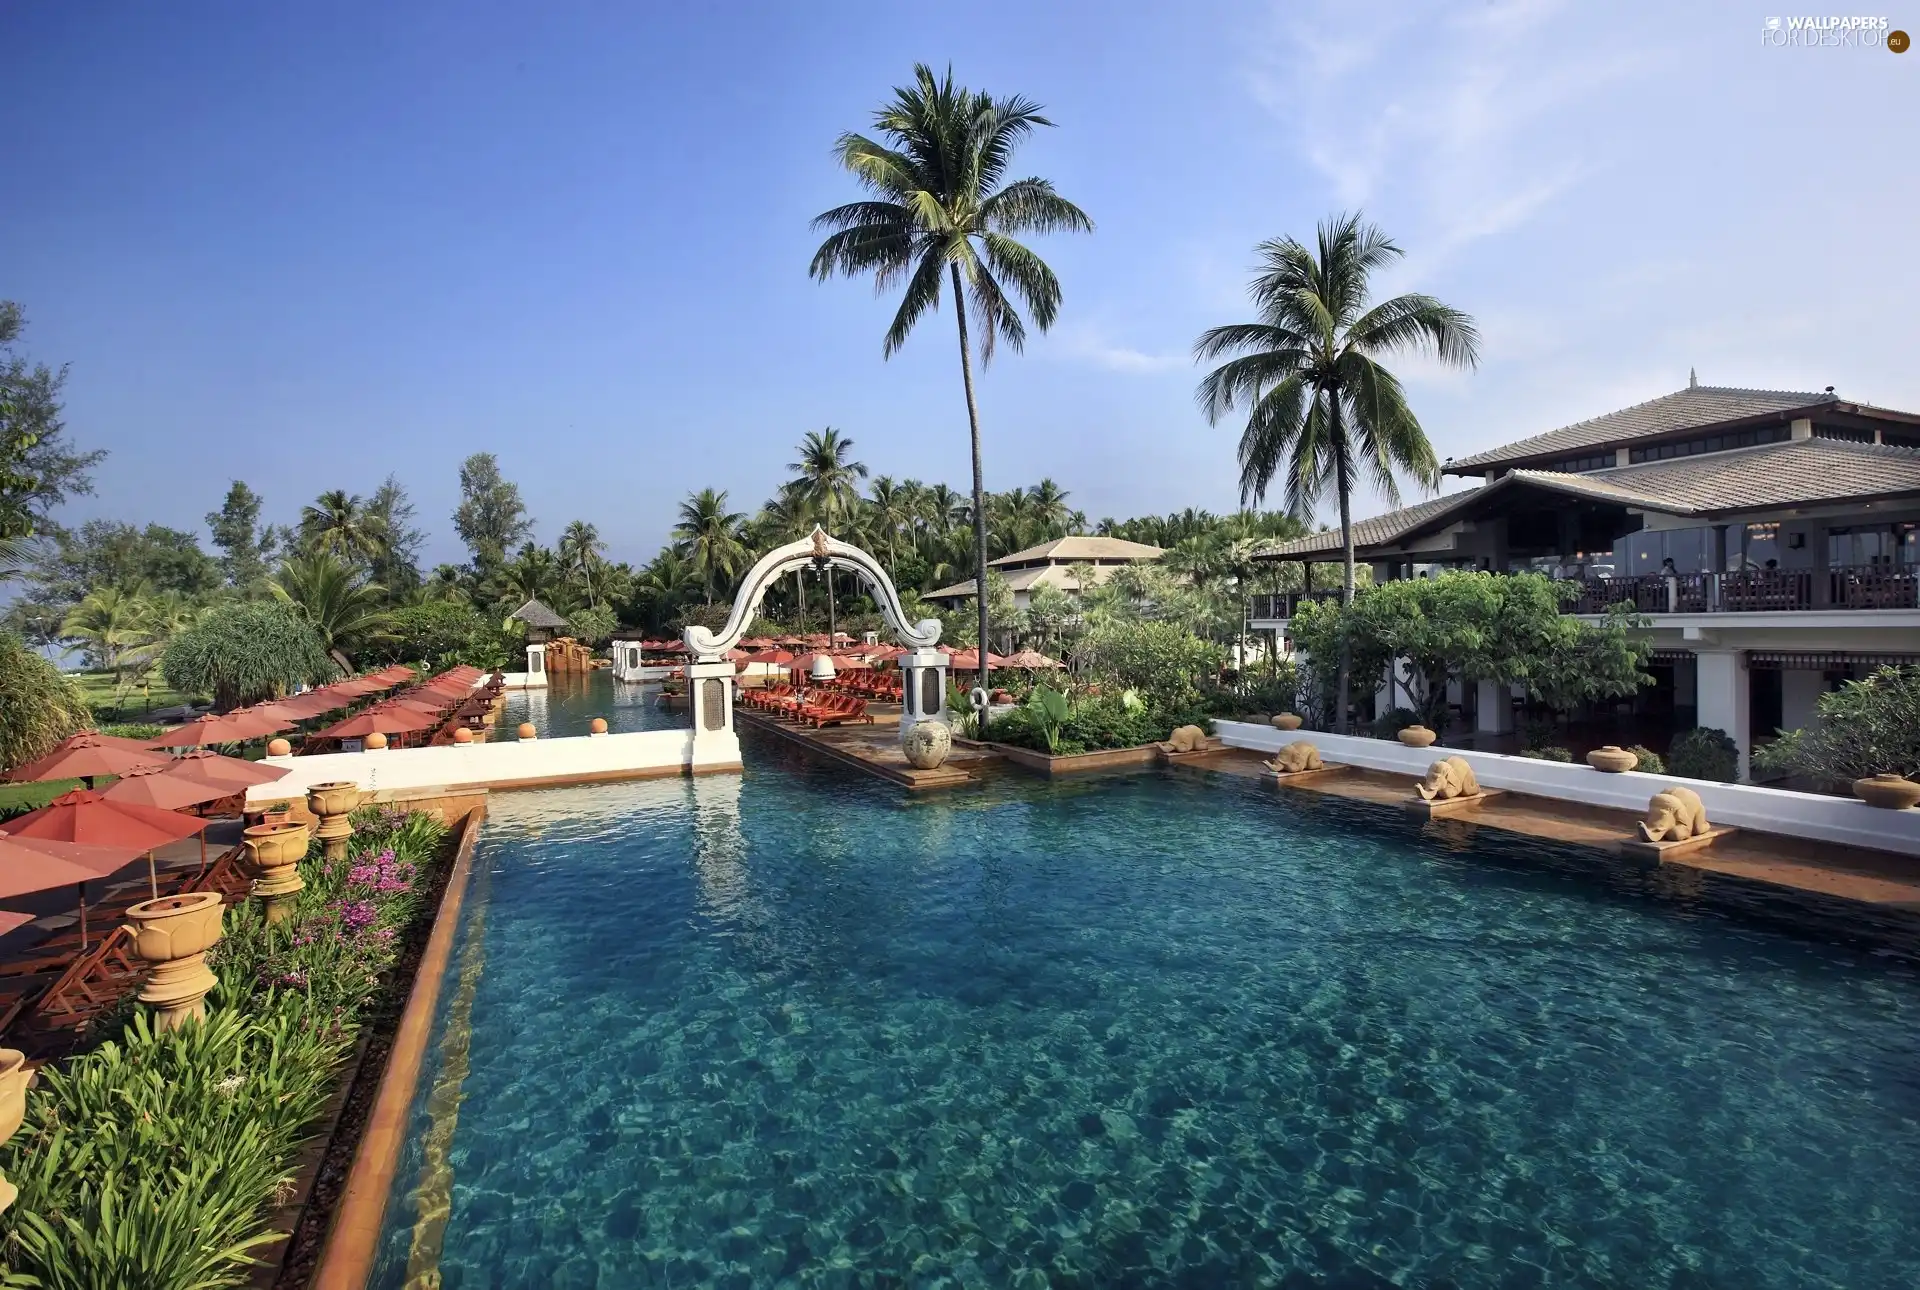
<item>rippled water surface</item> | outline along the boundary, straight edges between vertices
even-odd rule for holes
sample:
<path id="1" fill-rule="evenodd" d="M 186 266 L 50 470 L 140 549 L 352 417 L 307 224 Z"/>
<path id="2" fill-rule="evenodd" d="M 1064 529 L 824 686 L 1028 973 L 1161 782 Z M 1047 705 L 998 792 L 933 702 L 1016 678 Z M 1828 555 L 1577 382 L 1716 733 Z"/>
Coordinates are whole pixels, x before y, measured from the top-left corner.
<path id="1" fill-rule="evenodd" d="M 1463 852 L 1375 808 L 1180 775 L 1045 785 L 1019 780 L 920 802 L 751 748 L 747 775 L 498 797 L 488 823 L 384 1244 L 378 1286 L 439 1272 L 445 1286 L 918 1286 L 1909 1287 L 1920 1284 L 1920 1052 L 1914 979 L 1886 961 L 1736 925 L 1617 879 L 1599 880 L 1576 854 L 1484 834 Z"/>

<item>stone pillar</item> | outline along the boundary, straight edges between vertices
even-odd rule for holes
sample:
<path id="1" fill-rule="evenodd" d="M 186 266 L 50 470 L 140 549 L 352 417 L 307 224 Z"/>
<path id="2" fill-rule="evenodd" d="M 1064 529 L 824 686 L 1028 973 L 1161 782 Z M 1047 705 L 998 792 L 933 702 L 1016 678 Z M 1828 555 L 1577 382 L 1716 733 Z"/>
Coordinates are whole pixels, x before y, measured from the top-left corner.
<path id="1" fill-rule="evenodd" d="M 1822 521 L 1813 525 L 1808 532 L 1807 538 L 1812 574 L 1811 596 L 1813 605 L 1818 608 L 1828 608 L 1832 606 L 1832 573 L 1829 525 Z"/>
<path id="2" fill-rule="evenodd" d="M 903 743 L 912 726 L 927 721 L 946 721 L 946 699 L 949 655 L 935 649 L 915 649 L 899 658 L 898 662 L 903 675 L 900 733 Z"/>
<path id="3" fill-rule="evenodd" d="M 735 665 L 723 659 L 690 662 L 686 667 L 692 736 L 691 769 L 695 774 L 705 771 L 738 769 L 741 764 L 740 748 L 733 721 L 733 696 Z"/>
<path id="4" fill-rule="evenodd" d="M 1742 651 L 1736 650 L 1696 650 L 1697 726 L 1722 730 L 1732 739 L 1738 751 L 1738 778 L 1741 783 L 1750 779 L 1751 730 L 1749 677 Z"/>
<path id="5" fill-rule="evenodd" d="M 1818 699 L 1825 693 L 1825 679 L 1822 671 L 1804 668 L 1788 668 L 1782 670 L 1782 726 L 1786 730 L 1802 729 L 1812 724 L 1816 716 Z"/>
<path id="6" fill-rule="evenodd" d="M 545 643 L 529 643 L 526 647 L 526 676 L 525 683 L 528 688 L 544 687 L 548 684 L 545 663 L 545 654 L 547 647 Z"/>
<path id="7" fill-rule="evenodd" d="M 1509 686 L 1490 680 L 1479 680 L 1476 689 L 1476 733 L 1492 735 L 1507 734 L 1513 732 L 1512 705 Z"/>

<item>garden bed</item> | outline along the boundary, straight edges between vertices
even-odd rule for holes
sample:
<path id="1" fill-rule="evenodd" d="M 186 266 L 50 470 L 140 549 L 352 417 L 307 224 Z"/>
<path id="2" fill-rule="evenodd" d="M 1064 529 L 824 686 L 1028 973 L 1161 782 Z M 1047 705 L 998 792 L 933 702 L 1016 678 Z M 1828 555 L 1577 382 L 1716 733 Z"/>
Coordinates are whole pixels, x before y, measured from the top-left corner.
<path id="1" fill-rule="evenodd" d="M 954 744 L 996 753 L 1012 765 L 1050 778 L 1099 771 L 1148 767 L 1156 765 L 1161 752 L 1155 743 L 1061 755 L 1052 755 L 1026 748 L 1002 743 L 955 739 Z"/>

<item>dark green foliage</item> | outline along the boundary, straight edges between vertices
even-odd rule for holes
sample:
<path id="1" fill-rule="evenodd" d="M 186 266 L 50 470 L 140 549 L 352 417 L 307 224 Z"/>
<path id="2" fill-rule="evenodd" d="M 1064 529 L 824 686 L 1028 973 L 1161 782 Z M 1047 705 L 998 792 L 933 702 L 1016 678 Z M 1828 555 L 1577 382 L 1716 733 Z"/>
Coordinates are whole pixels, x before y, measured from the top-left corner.
<path id="1" fill-rule="evenodd" d="M 13 767 L 44 754 L 63 738 L 92 725 L 91 708 L 75 683 L 13 634 L 0 632 L 0 767 Z"/>
<path id="2" fill-rule="evenodd" d="M 204 596 L 223 582 L 220 563 L 200 549 L 196 535 L 153 523 L 142 528 L 122 521 L 95 519 L 61 535 L 46 548 L 32 575 L 40 594 L 53 603 L 72 605 L 97 589 L 110 588 L 146 594 L 172 591 L 187 597 Z"/>
<path id="3" fill-rule="evenodd" d="M 1668 773 L 1666 763 L 1660 755 L 1641 745 L 1633 745 L 1626 750 L 1636 755 L 1637 759 L 1635 770 L 1643 773 L 1656 774 Z"/>
<path id="4" fill-rule="evenodd" d="M 468 604 L 450 601 L 428 601 L 392 611 L 373 650 L 374 656 L 385 661 L 425 663 L 435 670 L 462 664 L 490 669 L 505 667 L 520 643 Z"/>
<path id="5" fill-rule="evenodd" d="M 1845 683 L 1840 689 L 1819 698 L 1814 724 L 1806 730 L 1786 732 L 1754 754 L 1755 767 L 1769 773 L 1804 775 L 1838 789 L 1853 780 L 1887 772 L 1913 778 L 1920 774 L 1920 666 L 1881 668 L 1865 680 Z"/>
<path id="6" fill-rule="evenodd" d="M 161 663 L 168 685 L 185 694 L 212 694 L 216 707 L 222 710 L 286 693 L 303 683 L 329 681 L 338 672 L 319 635 L 292 606 L 275 600 L 229 604 L 210 610 L 168 644 Z"/>
<path id="7" fill-rule="evenodd" d="M 453 518 L 456 531 L 471 553 L 475 569 L 481 578 L 489 577 L 505 561 L 507 551 L 529 536 L 533 527 L 517 486 L 503 478 L 496 457 L 490 453 L 475 453 L 463 462 L 460 471 L 461 500 Z"/>
<path id="8" fill-rule="evenodd" d="M 0 300 L 0 542 L 60 532 L 48 517 L 70 495 L 92 493 L 91 471 L 106 455 L 104 451 L 75 453 L 66 442 L 60 396 L 67 373 L 30 360 L 13 348 L 26 326 L 22 309 L 16 302 Z"/>
<path id="9" fill-rule="evenodd" d="M 1738 778 L 1738 750 L 1732 739 L 1723 731 L 1716 728 L 1697 727 L 1678 736 L 1671 745 L 1666 759 L 1668 772 L 1678 777 L 1733 783 Z"/>
<path id="10" fill-rule="evenodd" d="M 1394 708 L 1374 720 L 1370 725 L 1369 732 L 1374 738 L 1389 739 L 1396 738 L 1400 730 L 1421 723 L 1421 716 L 1408 708 Z"/>
<path id="11" fill-rule="evenodd" d="M 243 481 L 233 480 L 219 511 L 207 513 L 204 518 L 216 547 L 220 550 L 220 564 L 229 587 L 246 589 L 259 582 L 267 575 L 275 544 L 271 528 L 263 530 L 259 522 L 264 500 Z"/>
<path id="12" fill-rule="evenodd" d="M 1570 763 L 1573 759 L 1571 750 L 1558 746 L 1543 746 L 1523 749 L 1518 755 L 1523 757 L 1565 763 Z"/>

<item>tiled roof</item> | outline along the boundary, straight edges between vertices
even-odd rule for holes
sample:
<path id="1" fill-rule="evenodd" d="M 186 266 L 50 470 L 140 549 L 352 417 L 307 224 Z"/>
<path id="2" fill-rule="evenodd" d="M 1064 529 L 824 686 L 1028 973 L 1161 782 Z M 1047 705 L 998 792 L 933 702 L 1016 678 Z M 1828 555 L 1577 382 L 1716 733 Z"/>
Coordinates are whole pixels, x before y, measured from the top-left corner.
<path id="1" fill-rule="evenodd" d="M 1014 570 L 1003 575 L 1010 590 L 1014 592 L 1028 591 L 1040 584 L 1049 584 L 1071 593 L 1082 589 L 1069 564 L 1050 564 L 1044 566 Z M 974 579 L 969 579 L 924 594 L 926 599 L 971 598 L 974 594 Z M 1103 584 L 1118 570 L 1114 565 L 1093 567 L 1092 573 L 1095 584 Z"/>
<path id="2" fill-rule="evenodd" d="M 1559 454 L 1571 454 L 1586 449 L 1834 402 L 1837 396 L 1825 393 L 1756 390 L 1696 385 L 1607 414 L 1446 463 L 1444 470 L 1455 471 Z"/>
<path id="3" fill-rule="evenodd" d="M 990 562 L 990 566 L 1003 566 L 1040 560 L 1063 564 L 1100 559 L 1113 560 L 1155 560 L 1165 553 L 1157 546 L 1108 537 L 1087 535 L 1076 535 L 1061 538 L 1000 557 Z"/>
<path id="4" fill-rule="evenodd" d="M 1423 502 L 1354 524 L 1356 548 L 1384 546 L 1507 489 L 1527 485 L 1647 511 L 1682 516 L 1707 516 L 1731 512 L 1920 493 L 1920 449 L 1813 438 L 1575 474 L 1515 468 L 1495 483 Z M 1271 546 L 1261 553 L 1266 558 L 1293 558 L 1341 550 L 1338 529 Z"/>
<path id="5" fill-rule="evenodd" d="M 521 621 L 534 628 L 551 629 L 564 628 L 569 625 L 569 621 L 537 599 L 530 599 L 508 617 Z"/>

